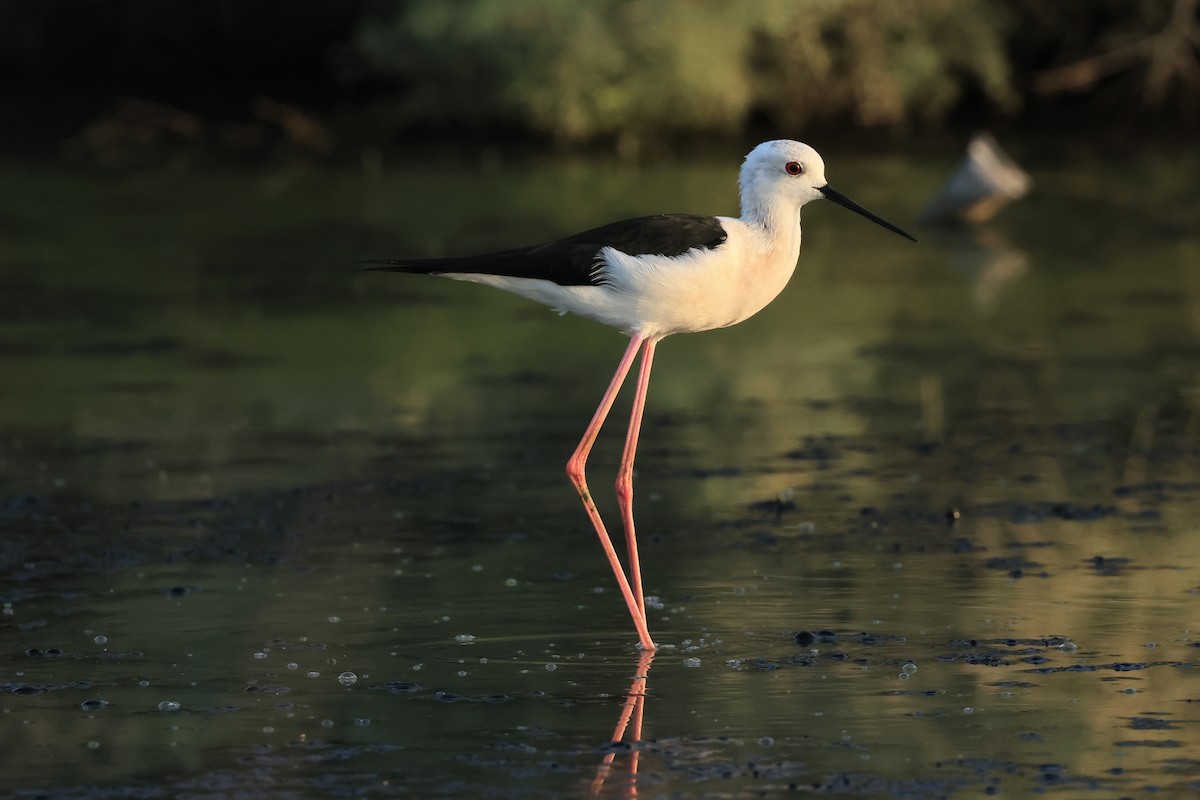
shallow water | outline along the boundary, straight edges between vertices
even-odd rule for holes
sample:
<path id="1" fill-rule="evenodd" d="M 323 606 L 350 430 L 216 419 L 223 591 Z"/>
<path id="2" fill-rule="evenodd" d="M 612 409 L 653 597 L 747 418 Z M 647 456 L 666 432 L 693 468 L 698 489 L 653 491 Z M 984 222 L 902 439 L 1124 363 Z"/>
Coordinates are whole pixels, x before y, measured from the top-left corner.
<path id="1" fill-rule="evenodd" d="M 434 158 L 369 174 L 302 167 L 177 169 L 115 177 L 52 165 L 0 166 L 0 689 L 0 791 L 17 796 L 541 796 L 746 797 L 792 789 L 901 798 L 1043 791 L 1090 798 L 1192 793 L 1199 788 L 1200 590 L 1200 245 L 1195 153 L 1054 163 L 1026 146 L 1038 190 L 979 233 L 922 231 L 916 247 L 826 203 L 805 210 L 806 250 L 787 292 L 758 317 L 734 329 L 665 340 L 659 352 L 638 462 L 636 505 L 657 655 L 639 659 L 628 616 L 562 469 L 624 346 L 619 334 L 477 286 L 349 271 L 358 256 L 469 251 L 536 240 L 618 217 L 659 210 L 734 212 L 733 169 L 726 159 L 640 170 L 605 163 Z M 836 187 L 905 228 L 952 164 L 826 154 Z M 590 463 L 592 487 L 614 525 L 610 491 L 627 405 L 620 404 Z"/>

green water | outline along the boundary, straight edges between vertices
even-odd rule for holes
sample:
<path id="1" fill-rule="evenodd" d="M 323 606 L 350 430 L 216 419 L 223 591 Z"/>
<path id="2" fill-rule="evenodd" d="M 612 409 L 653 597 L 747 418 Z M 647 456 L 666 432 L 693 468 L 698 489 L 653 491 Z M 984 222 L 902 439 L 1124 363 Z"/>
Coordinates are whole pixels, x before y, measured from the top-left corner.
<path id="1" fill-rule="evenodd" d="M 433 156 L 364 169 L 179 167 L 121 176 L 52 164 L 0 164 L 0 792 L 20 796 L 566 796 L 757 796 L 790 788 L 892 798 L 1057 791 L 1094 797 L 1193 792 L 1199 783 L 1200 530 L 1200 196 L 1196 153 L 1150 154 L 1123 164 L 1102 157 L 1051 158 L 1024 144 L 1036 191 L 978 232 L 918 230 L 915 246 L 827 203 L 805 208 L 805 248 L 793 283 L 769 309 L 734 329 L 668 339 L 660 346 L 639 455 L 636 501 L 652 633 L 666 647 L 640 664 L 631 625 L 563 468 L 625 345 L 618 333 L 482 287 L 428 278 L 354 273 L 357 257 L 468 252 L 534 242 L 624 216 L 663 211 L 735 213 L 736 154 L 641 169 L 605 162 Z M 833 186 L 907 229 L 954 161 L 867 157 L 825 152 Z M 591 487 L 615 527 L 612 484 L 628 407 L 620 401 L 590 463 Z M 609 747 L 631 688 L 645 686 L 640 742 Z"/>

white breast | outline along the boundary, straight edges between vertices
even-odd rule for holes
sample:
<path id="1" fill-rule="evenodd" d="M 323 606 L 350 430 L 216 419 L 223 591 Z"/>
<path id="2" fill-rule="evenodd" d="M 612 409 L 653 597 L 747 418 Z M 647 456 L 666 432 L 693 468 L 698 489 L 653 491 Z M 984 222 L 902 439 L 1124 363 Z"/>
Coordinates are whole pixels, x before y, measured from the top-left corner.
<path id="1" fill-rule="evenodd" d="M 623 299 L 626 312 L 623 327 L 656 337 L 677 333 L 702 331 L 734 325 L 757 313 L 781 292 L 793 272 L 799 252 L 799 227 L 792 228 L 793 236 L 771 238 L 763 227 L 749 226 L 737 219 L 720 218 L 728 234 L 726 242 L 712 250 L 696 249 L 681 257 L 632 256 L 606 248 L 603 252 L 605 267 L 601 272 L 608 289 Z"/>

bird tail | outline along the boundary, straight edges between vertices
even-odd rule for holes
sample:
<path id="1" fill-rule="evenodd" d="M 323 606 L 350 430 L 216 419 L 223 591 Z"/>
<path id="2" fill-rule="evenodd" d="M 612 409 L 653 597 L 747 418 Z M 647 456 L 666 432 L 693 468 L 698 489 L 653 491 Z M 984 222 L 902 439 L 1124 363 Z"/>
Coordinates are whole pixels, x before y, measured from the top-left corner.
<path id="1" fill-rule="evenodd" d="M 415 274 L 424 274 L 437 275 L 455 271 L 453 259 L 366 259 L 355 262 L 356 270 L 361 271 L 385 271 Z"/>
<path id="2" fill-rule="evenodd" d="M 480 255 L 437 258 L 384 259 L 369 259 L 358 261 L 359 269 L 369 271 L 388 271 L 415 274 L 443 275 L 458 273 L 467 273 L 505 275 L 520 274 L 523 260 L 529 253 L 528 247 L 500 252 Z"/>

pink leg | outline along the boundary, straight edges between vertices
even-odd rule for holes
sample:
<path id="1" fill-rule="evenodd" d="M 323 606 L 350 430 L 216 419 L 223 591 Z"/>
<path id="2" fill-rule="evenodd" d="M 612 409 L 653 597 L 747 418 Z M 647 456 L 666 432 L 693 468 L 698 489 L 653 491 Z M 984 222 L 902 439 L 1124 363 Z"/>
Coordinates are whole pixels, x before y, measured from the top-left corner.
<path id="1" fill-rule="evenodd" d="M 630 586 L 610 538 L 588 489 L 585 476 L 586 460 L 624 380 L 640 347 L 647 339 L 639 335 L 634 335 L 591 421 L 574 453 L 568 461 L 566 471 L 578 492 L 587 514 L 597 533 L 631 615 L 643 649 L 650 651 L 656 649 L 650 636 L 641 607 Z"/>
<path id="2" fill-rule="evenodd" d="M 632 475 L 635 456 L 646 399 L 656 344 L 656 340 L 648 339 L 643 343 L 641 364 L 633 402 L 633 407 L 623 455 L 616 482 L 616 492 L 624 526 L 629 560 L 631 587 L 641 613 L 645 618 L 644 595 L 641 577 L 633 513 L 633 494 Z"/>

